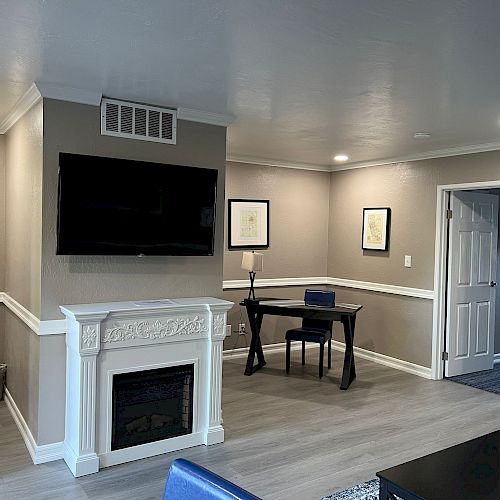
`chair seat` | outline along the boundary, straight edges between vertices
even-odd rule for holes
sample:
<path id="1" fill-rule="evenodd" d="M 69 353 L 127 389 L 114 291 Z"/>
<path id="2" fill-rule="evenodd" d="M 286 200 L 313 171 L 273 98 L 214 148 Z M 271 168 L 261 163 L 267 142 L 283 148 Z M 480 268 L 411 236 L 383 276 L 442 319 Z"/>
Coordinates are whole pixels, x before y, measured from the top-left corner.
<path id="1" fill-rule="evenodd" d="M 331 339 L 331 331 L 309 328 L 295 328 L 287 331 L 285 336 L 286 340 L 305 341 L 307 342 L 324 343 Z"/>

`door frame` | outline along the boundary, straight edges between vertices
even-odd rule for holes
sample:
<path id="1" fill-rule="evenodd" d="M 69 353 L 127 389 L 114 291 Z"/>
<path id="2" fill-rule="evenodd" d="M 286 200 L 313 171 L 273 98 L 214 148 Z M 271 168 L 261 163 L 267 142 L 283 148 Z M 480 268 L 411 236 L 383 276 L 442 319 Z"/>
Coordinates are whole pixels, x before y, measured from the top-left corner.
<path id="1" fill-rule="evenodd" d="M 446 288 L 447 286 L 446 265 L 448 226 L 446 216 L 449 196 L 452 191 L 460 191 L 476 189 L 483 189 L 500 188 L 500 180 L 495 181 L 490 181 L 474 182 L 458 184 L 437 185 L 436 223 L 434 278 L 433 320 L 432 339 L 431 378 L 434 380 L 439 380 L 444 378 L 444 362 L 442 359 L 442 352 L 444 351 L 445 339 Z"/>

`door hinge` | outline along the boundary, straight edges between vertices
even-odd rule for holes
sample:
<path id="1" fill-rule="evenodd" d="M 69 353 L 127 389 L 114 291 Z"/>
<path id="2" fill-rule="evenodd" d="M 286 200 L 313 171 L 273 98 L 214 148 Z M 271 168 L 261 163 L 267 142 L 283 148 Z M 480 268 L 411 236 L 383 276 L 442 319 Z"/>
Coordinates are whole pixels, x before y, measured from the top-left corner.
<path id="1" fill-rule="evenodd" d="M 452 217 L 453 213 L 451 209 L 447 209 L 446 212 L 446 218 L 448 219 L 452 219 Z"/>
<path id="2" fill-rule="evenodd" d="M 442 360 L 447 361 L 449 359 L 449 355 L 448 352 L 442 352 Z"/>

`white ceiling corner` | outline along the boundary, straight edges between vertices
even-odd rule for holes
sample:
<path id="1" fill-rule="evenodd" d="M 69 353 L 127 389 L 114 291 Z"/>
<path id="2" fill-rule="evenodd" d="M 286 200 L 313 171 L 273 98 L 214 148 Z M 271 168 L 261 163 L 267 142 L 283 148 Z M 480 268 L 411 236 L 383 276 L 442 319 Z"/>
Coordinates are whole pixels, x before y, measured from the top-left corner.
<path id="1" fill-rule="evenodd" d="M 52 99 L 90 105 L 99 106 L 102 98 L 102 93 L 99 91 L 90 90 L 64 86 L 59 85 L 52 83 L 37 81 L 35 84 L 43 98 L 47 98 Z"/>
<path id="2" fill-rule="evenodd" d="M 234 117 L 230 115 L 220 114 L 192 109 L 183 107 L 177 108 L 177 115 L 178 119 L 220 126 L 227 127 L 234 121 Z"/>

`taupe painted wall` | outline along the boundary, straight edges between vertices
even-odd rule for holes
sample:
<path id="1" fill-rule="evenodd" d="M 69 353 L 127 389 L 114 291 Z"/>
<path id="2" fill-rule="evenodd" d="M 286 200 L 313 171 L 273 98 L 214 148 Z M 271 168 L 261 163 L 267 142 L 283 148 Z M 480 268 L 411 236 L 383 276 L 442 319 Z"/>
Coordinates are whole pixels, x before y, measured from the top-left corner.
<path id="1" fill-rule="evenodd" d="M 97 107 L 44 99 L 43 200 L 43 239 L 41 280 L 42 284 L 41 320 L 61 318 L 59 304 L 102 302 L 167 297 L 196 296 L 222 296 L 222 275 L 226 130 L 222 127 L 183 121 L 178 122 L 176 146 L 104 136 L 100 136 L 100 109 Z M 217 204 L 217 215 L 214 257 L 185 257 L 63 256 L 56 256 L 56 238 L 58 163 L 59 152 L 64 152 L 213 168 L 219 170 Z M 42 337 L 40 344 L 40 375 L 39 444 L 61 441 L 64 437 L 65 359 L 65 336 Z"/>
<path id="2" fill-rule="evenodd" d="M 5 271 L 5 136 L 0 134 L 0 291 L 4 291 L 5 284 L 4 279 Z M 0 363 L 4 362 L 4 343 L 5 333 L 4 306 L 0 304 Z"/>
<path id="3" fill-rule="evenodd" d="M 235 305 L 228 314 L 228 322 L 232 327 L 232 332 L 231 337 L 226 338 L 224 342 L 224 349 L 227 350 L 240 348 L 249 346 L 251 339 L 251 332 L 245 307 L 239 305 L 239 302 L 248 295 L 248 290 L 231 289 L 233 290 L 225 290 L 223 297 L 226 300 L 232 301 Z M 264 345 L 280 343 L 284 343 L 284 337 L 286 330 L 300 326 L 300 320 L 295 318 L 268 316 L 264 316 L 261 332 L 261 340 Z M 258 288 L 256 292 L 258 296 L 282 298 L 287 299 L 303 299 L 305 287 L 298 286 Z M 245 323 L 246 329 L 246 335 L 239 335 L 237 332 L 239 322 Z M 307 288 L 325 288 L 327 287 L 310 286 Z"/>
<path id="4" fill-rule="evenodd" d="M 327 257 L 329 205 L 329 173 L 228 162 L 226 172 L 226 216 L 225 225 L 224 280 L 248 279 L 248 273 L 241 269 L 242 250 L 229 250 L 227 238 L 227 199 L 235 198 L 252 199 L 270 199 L 270 249 L 258 250 L 264 254 L 264 271 L 258 273 L 257 278 L 313 277 L 326 275 Z M 234 334 L 224 342 L 224 349 L 244 347 L 250 343 L 250 330 L 246 311 L 237 304 L 248 294 L 248 290 L 225 290 L 224 299 L 235 302 L 235 307 L 228 313 L 228 323 L 232 325 L 232 329 L 236 331 L 240 322 L 246 323 L 247 335 Z M 297 326 L 299 321 L 289 318 L 265 317 L 262 329 L 262 343 L 270 344 L 283 342 L 285 331 L 293 325 Z M 303 298 L 304 287 L 286 287 L 282 288 L 257 289 L 257 295 L 288 298 Z"/>
<path id="5" fill-rule="evenodd" d="M 328 276 L 428 289 L 433 289 L 435 224 L 437 185 L 494 180 L 500 180 L 500 151 L 428 160 L 336 172 L 331 174 Z M 415 299 L 405 305 L 405 317 L 418 319 L 419 332 L 411 332 L 409 322 L 401 319 L 401 311 L 385 305 L 395 301 L 393 296 L 379 293 L 372 301 L 364 292 L 345 289 L 339 289 L 339 300 L 360 303 L 369 300 L 360 314 L 356 337 L 356 346 L 371 339 L 373 351 L 403 359 L 430 367 L 432 324 L 431 300 Z M 392 220 L 390 248 L 389 252 L 362 252 L 361 247 L 362 207 L 388 206 L 392 208 Z M 385 326 L 374 321 L 377 308 L 384 316 L 384 321 L 395 330 L 389 333 Z M 412 255 L 412 269 L 404 267 L 404 254 Z M 368 322 L 363 318 L 372 318 Z"/>
<path id="6" fill-rule="evenodd" d="M 38 317 L 40 314 L 41 279 L 40 274 L 41 262 L 42 206 L 42 147 L 43 125 L 43 108 L 41 100 L 19 120 L 5 135 L 6 166 L 5 181 L 6 196 L 5 229 L 5 283 L 4 291 Z"/>
<path id="7" fill-rule="evenodd" d="M 34 438 L 38 443 L 39 390 L 40 338 L 35 334 L 15 315 L 4 307 L 5 336 L 4 341 L 4 360 L 8 366 L 7 373 L 7 385 L 8 389 L 31 431 Z"/>
<path id="8" fill-rule="evenodd" d="M 5 221 L 3 239 L 5 243 L 2 265 L 4 271 L 3 290 L 38 317 L 40 310 L 41 224 L 42 150 L 43 118 L 43 107 L 40 101 L 29 111 L 4 135 L 3 142 L 5 149 L 5 177 L 2 186 L 5 190 Z M 4 307 L 2 312 L 3 320 L 2 361 L 8 364 L 7 386 L 36 440 L 38 436 L 39 358 L 39 338 L 20 320 Z"/>
<path id="9" fill-rule="evenodd" d="M 226 198 L 270 199 L 270 249 L 258 250 L 264 254 L 264 271 L 258 273 L 257 279 L 262 278 L 304 277 L 325 276 L 328 239 L 329 173 L 236 163 L 228 162 L 226 174 Z M 225 280 L 248 278 L 248 273 L 241 269 L 242 250 L 228 250 L 227 235 L 226 233 L 223 276 Z M 227 234 L 227 219 L 223 228 Z"/>
<path id="10" fill-rule="evenodd" d="M 496 312 L 495 323 L 495 353 L 500 353 L 500 230 L 498 235 L 497 250 L 497 275 L 496 282 L 497 280 L 496 295 L 496 307 L 495 314 Z M 499 215 L 499 223 L 500 221 L 500 213 Z"/>
<path id="11" fill-rule="evenodd" d="M 226 129 L 221 127 L 184 121 L 178 121 L 177 146 L 104 136 L 100 136 L 100 109 L 97 107 L 51 100 L 44 100 L 43 242 L 41 319 L 54 319 L 62 317 L 58 306 L 64 304 L 98 302 L 166 297 L 195 296 L 222 296 L 222 274 Z M 215 248 L 215 255 L 211 257 L 184 257 L 72 256 L 55 256 L 56 239 L 58 154 L 65 152 L 214 168 L 219 170 Z"/>
<path id="12" fill-rule="evenodd" d="M 5 285 L 5 197 L 6 193 L 5 186 L 5 136 L 0 134 L 0 291 L 4 291 Z"/>

